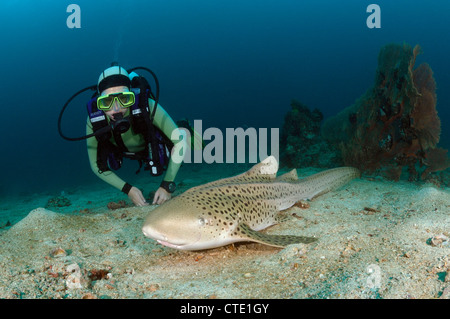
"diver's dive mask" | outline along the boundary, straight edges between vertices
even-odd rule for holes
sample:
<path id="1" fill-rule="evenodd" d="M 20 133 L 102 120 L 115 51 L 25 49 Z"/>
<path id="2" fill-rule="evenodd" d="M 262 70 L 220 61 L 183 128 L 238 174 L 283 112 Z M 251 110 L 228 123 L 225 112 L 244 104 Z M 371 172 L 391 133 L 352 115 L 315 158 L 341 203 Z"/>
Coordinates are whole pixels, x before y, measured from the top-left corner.
<path id="1" fill-rule="evenodd" d="M 135 97 L 134 92 L 118 92 L 120 93 L 115 93 L 104 95 L 99 96 L 97 99 L 97 108 L 100 110 L 107 111 L 111 110 L 112 107 L 115 100 L 117 100 L 121 106 L 122 107 L 127 108 L 131 106 L 135 103 Z"/>

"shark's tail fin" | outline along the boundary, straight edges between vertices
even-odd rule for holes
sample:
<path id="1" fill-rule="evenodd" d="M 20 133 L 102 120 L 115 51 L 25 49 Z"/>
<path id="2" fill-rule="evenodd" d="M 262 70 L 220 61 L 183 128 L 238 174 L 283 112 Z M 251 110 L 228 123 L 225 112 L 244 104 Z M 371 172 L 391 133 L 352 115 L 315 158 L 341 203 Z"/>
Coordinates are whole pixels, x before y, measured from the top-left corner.
<path id="1" fill-rule="evenodd" d="M 327 170 L 307 177 L 296 182 L 299 184 L 309 185 L 306 191 L 306 199 L 311 199 L 318 196 L 323 194 L 337 189 L 346 184 L 350 181 L 356 178 L 360 177 L 361 173 L 357 168 L 349 167 L 340 167 Z"/>

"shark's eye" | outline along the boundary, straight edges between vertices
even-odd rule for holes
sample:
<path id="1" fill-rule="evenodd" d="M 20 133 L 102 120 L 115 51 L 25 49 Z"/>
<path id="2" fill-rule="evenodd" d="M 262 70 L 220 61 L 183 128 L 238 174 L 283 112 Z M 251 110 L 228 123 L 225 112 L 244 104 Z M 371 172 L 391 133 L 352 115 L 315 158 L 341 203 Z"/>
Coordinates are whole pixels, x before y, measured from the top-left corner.
<path id="1" fill-rule="evenodd" d="M 198 221 L 199 225 L 204 226 L 207 222 L 207 220 L 205 218 L 201 217 L 199 217 Z"/>

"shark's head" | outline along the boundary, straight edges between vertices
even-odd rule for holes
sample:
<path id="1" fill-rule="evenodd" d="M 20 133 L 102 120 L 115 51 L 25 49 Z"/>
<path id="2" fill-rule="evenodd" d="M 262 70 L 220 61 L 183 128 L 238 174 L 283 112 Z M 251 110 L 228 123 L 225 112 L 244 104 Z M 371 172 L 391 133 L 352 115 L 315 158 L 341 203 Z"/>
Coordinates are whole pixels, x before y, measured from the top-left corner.
<path id="1" fill-rule="evenodd" d="M 207 249 L 222 246 L 235 240 L 229 240 L 226 234 L 233 225 L 219 225 L 221 219 L 212 217 L 203 209 L 187 204 L 182 195 L 180 195 L 151 211 L 144 224 L 142 230 L 145 236 L 153 239 L 163 245 L 180 250 L 196 250 Z"/>

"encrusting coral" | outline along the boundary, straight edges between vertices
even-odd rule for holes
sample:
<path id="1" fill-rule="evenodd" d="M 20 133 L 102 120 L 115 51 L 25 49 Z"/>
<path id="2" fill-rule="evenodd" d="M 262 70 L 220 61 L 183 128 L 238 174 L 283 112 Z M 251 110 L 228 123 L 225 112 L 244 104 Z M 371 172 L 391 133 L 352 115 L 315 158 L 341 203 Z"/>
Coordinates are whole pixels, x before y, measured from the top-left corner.
<path id="1" fill-rule="evenodd" d="M 56 196 L 49 199 L 45 207 L 48 208 L 52 209 L 53 208 L 58 208 L 67 206 L 71 206 L 71 203 L 69 199 L 67 198 L 62 194 L 60 196 Z"/>
<path id="2" fill-rule="evenodd" d="M 322 128 L 322 134 L 325 139 L 341 150 L 344 164 L 357 167 L 363 171 L 370 172 L 381 169 L 387 177 L 398 181 L 404 167 L 408 169 L 410 180 L 418 179 L 419 174 L 417 170 L 418 166 L 426 166 L 420 177 L 425 178 L 429 173 L 444 170 L 450 166 L 446 150 L 435 148 L 440 139 L 441 123 L 436 110 L 436 84 L 430 66 L 425 63 L 414 69 L 416 57 L 421 51 L 419 46 L 413 48 L 407 44 L 390 44 L 385 46 L 380 50 L 374 86 L 370 89 L 352 105 L 335 116 L 326 120 Z"/>

